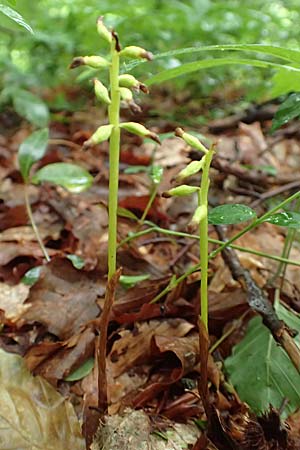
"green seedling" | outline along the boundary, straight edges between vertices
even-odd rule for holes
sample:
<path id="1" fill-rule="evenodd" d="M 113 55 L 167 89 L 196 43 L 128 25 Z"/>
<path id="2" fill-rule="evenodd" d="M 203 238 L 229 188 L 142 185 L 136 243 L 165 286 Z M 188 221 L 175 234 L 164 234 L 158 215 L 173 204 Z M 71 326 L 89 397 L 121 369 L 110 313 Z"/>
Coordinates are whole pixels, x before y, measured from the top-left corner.
<path id="1" fill-rule="evenodd" d="M 140 47 L 136 46 L 129 46 L 122 49 L 116 32 L 108 29 L 105 25 L 101 16 L 97 22 L 97 31 L 101 38 L 106 42 L 110 49 L 110 54 L 108 59 L 98 56 L 78 57 L 74 59 L 70 67 L 73 68 L 83 65 L 101 70 L 109 69 L 109 87 L 107 87 L 98 79 L 94 80 L 95 95 L 108 109 L 108 124 L 100 126 L 91 137 L 89 140 L 84 143 L 84 147 L 98 144 L 109 139 L 109 198 L 108 202 L 109 218 L 108 245 L 108 279 L 111 279 L 116 271 L 118 195 L 119 173 L 120 135 L 122 130 L 147 138 L 151 139 L 160 144 L 159 137 L 141 124 L 136 122 L 120 122 L 120 112 L 121 100 L 129 105 L 134 113 L 139 107 L 135 104 L 133 99 L 132 90 L 141 91 L 147 93 L 148 91 L 145 85 L 129 74 L 120 74 L 120 61 L 126 61 L 128 58 L 133 59 L 142 59 L 151 60 L 153 55 Z"/>
<path id="2" fill-rule="evenodd" d="M 40 169 L 32 173 L 32 169 L 33 165 L 42 159 L 46 152 L 49 136 L 49 130 L 45 128 L 34 132 L 20 145 L 18 153 L 18 159 L 20 171 L 25 185 L 24 193 L 26 209 L 31 225 L 41 249 L 47 262 L 49 262 L 50 258 L 39 232 L 34 219 L 30 202 L 28 188 L 30 184 L 38 184 L 44 182 L 50 182 L 63 187 L 73 193 L 81 192 L 91 186 L 93 179 L 91 175 L 85 170 L 77 165 L 65 163 L 55 163 L 44 166 Z"/>

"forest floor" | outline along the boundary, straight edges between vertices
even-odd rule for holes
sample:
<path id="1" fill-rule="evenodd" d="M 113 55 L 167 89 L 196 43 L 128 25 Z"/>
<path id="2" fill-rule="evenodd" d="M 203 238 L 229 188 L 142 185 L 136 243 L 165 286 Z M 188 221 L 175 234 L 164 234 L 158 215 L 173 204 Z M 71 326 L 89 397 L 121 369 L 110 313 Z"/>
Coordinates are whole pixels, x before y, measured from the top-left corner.
<path id="1" fill-rule="evenodd" d="M 219 254 L 209 262 L 209 319 L 208 400 L 211 410 L 208 437 L 204 431 L 207 427 L 207 416 L 199 395 L 197 382 L 201 373 L 197 324 L 199 309 L 200 271 L 193 272 L 157 302 L 151 302 L 168 285 L 173 275 L 180 276 L 199 262 L 199 244 L 197 239 L 189 236 L 189 222 L 198 201 L 193 196 L 164 198 L 160 194 L 173 187 L 176 174 L 197 155 L 178 138 L 171 136 L 175 127 L 185 125 L 171 118 L 157 119 L 149 104 L 146 112 L 133 119 L 143 122 L 162 137 L 161 146 L 127 135 L 123 135 L 121 148 L 118 233 L 118 266 L 122 268 L 122 276 L 144 276 L 126 285 L 126 277 L 119 283 L 109 317 L 106 364 L 109 420 L 115 420 L 106 436 L 115 433 L 116 443 L 106 443 L 103 448 L 238 449 L 300 449 L 299 411 L 300 393 L 290 399 L 278 380 L 261 383 L 252 362 L 244 379 L 249 389 L 239 388 L 232 373 L 247 365 L 247 359 L 238 354 L 224 369 L 224 362 L 232 353 L 232 348 L 244 338 L 248 324 L 257 313 L 249 301 L 247 285 L 236 278 L 224 255 Z M 99 339 L 96 324 L 103 310 L 107 278 L 108 188 L 108 144 L 103 144 L 84 150 L 82 144 L 106 118 L 92 105 L 83 112 L 54 114 L 51 124 L 48 151 L 35 168 L 54 162 L 73 162 L 87 169 L 94 177 L 93 187 L 83 193 L 73 194 L 60 187 L 49 184 L 30 186 L 30 200 L 37 225 L 51 259 L 47 264 L 28 220 L 24 200 L 24 189 L 17 162 L 19 144 L 32 132 L 30 126 L 3 114 L 0 130 L 0 297 L 1 331 L 0 448 L 81 449 L 85 447 L 83 436 L 90 442 L 98 415 L 98 368 L 93 362 Z M 269 133 L 275 105 L 266 105 L 198 127 L 205 143 L 216 142 L 217 151 L 211 168 L 210 206 L 235 203 L 251 206 L 259 216 L 276 203 L 299 189 L 300 143 L 299 127 L 295 122 L 274 133 Z M 263 223 L 234 243 L 244 248 L 231 253 L 240 269 L 250 274 L 252 286 L 261 288 L 272 305 L 278 292 L 285 309 L 294 316 L 296 329 L 300 307 L 300 285 L 299 266 L 288 264 L 283 277 L 278 275 L 278 267 L 288 229 L 269 223 Z M 163 176 L 154 201 L 143 224 L 139 221 L 148 203 L 152 185 L 149 168 L 154 165 L 163 167 Z M 218 228 L 210 227 L 210 239 L 228 238 L 243 228 L 244 224 Z M 300 244 L 296 233 L 289 258 L 300 264 Z M 175 106 L 163 95 L 154 102 L 166 112 Z M 256 414 L 265 406 L 265 388 L 274 407 L 261 416 Z M 250 350 L 261 366 L 266 366 L 265 359 L 260 360 L 259 343 Z M 38 267 L 38 280 L 23 278 L 28 271 Z M 131 424 L 130 439 L 126 437 L 125 416 Z M 197 117 L 198 111 L 191 109 L 186 115 Z M 266 370 L 272 372 L 272 355 Z M 33 377 L 24 369 L 23 362 L 32 374 L 40 377 Z M 148 444 L 154 435 L 157 443 Z M 290 382 L 287 368 L 286 385 Z M 211 252 L 217 245 L 210 243 Z"/>

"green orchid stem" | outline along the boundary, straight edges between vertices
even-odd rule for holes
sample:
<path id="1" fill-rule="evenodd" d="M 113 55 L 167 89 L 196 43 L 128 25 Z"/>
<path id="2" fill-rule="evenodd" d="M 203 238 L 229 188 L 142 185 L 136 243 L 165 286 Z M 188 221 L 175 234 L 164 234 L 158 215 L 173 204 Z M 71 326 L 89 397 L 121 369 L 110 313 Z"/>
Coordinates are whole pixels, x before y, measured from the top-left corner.
<path id="1" fill-rule="evenodd" d="M 204 161 L 205 161 L 202 169 L 201 186 L 199 198 L 199 206 L 205 206 L 206 210 L 205 216 L 200 220 L 199 229 L 200 244 L 199 248 L 200 252 L 201 284 L 200 291 L 201 319 L 207 331 L 208 329 L 208 193 L 210 181 L 209 178 L 209 172 L 210 166 L 214 151 L 212 147 L 206 155 Z"/>
<path id="2" fill-rule="evenodd" d="M 152 188 L 149 200 L 146 207 L 140 220 L 140 224 L 143 225 L 144 222 L 156 196 L 157 192 L 157 187 L 156 185 L 153 187 Z"/>
<path id="3" fill-rule="evenodd" d="M 109 148 L 109 199 L 108 203 L 109 217 L 108 248 L 108 280 L 112 277 L 116 271 L 117 236 L 117 218 L 118 196 L 119 168 L 120 140 L 119 114 L 120 106 L 120 98 L 119 83 L 118 79 L 119 75 L 119 53 L 116 48 L 116 40 L 113 38 L 111 46 L 111 54 L 112 58 L 111 62 L 110 73 L 111 101 L 109 108 L 109 123 L 114 126 L 111 133 Z"/>
<path id="4" fill-rule="evenodd" d="M 28 217 L 35 235 L 39 245 L 42 251 L 47 262 L 50 262 L 50 258 L 48 253 L 44 245 L 38 229 L 35 223 L 34 218 L 32 212 L 28 191 L 28 186 L 26 182 L 25 184 L 25 188 L 24 192 L 26 209 Z"/>

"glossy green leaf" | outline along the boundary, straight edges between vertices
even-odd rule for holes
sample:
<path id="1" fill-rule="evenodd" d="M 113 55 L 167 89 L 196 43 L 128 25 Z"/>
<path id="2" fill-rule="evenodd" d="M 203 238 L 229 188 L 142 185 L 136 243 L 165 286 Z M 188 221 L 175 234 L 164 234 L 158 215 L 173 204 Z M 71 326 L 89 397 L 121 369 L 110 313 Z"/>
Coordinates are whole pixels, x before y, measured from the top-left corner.
<path id="1" fill-rule="evenodd" d="M 255 317 L 250 321 L 246 335 L 242 341 L 234 347 L 232 356 L 226 359 L 225 364 L 225 368 L 229 374 L 229 378 L 243 401 L 247 402 L 256 413 L 264 413 L 271 405 L 277 409 L 284 405 L 284 415 L 290 414 L 296 409 L 300 407 L 300 376 L 298 372 L 282 347 L 277 344 L 267 328 L 263 325 L 260 317 Z M 279 317 L 285 321 L 292 329 L 300 330 L 300 319 L 280 305 L 277 309 Z M 295 340 L 299 345 L 299 333 Z"/>
<path id="2" fill-rule="evenodd" d="M 93 370 L 94 364 L 94 358 L 89 358 L 78 368 L 65 378 L 65 381 L 75 381 L 80 380 L 87 376 Z"/>
<path id="3" fill-rule="evenodd" d="M 79 256 L 74 254 L 69 254 L 71 255 L 67 255 L 67 259 L 68 259 L 72 262 L 73 266 L 77 269 L 82 269 L 84 267 L 85 263 L 84 259 Z"/>
<path id="4" fill-rule="evenodd" d="M 83 191 L 87 189 L 91 186 L 93 181 L 93 177 L 84 169 L 79 166 L 73 164 L 65 163 L 54 163 L 46 166 L 37 171 L 31 180 L 33 184 L 37 184 L 41 182 L 50 182 L 61 186 L 65 188 L 69 191 L 73 193 L 78 193 Z"/>
<path id="5" fill-rule="evenodd" d="M 2 4 L 0 4 L 0 12 L 1 12 L 12 20 L 19 25 L 24 28 L 28 31 L 33 34 L 33 31 L 29 24 L 27 24 L 21 15 L 16 11 L 12 8 L 6 5 Z"/>
<path id="6" fill-rule="evenodd" d="M 161 72 L 156 75 L 152 76 L 146 80 L 147 85 L 158 84 L 178 77 L 183 75 L 197 71 L 201 69 L 205 69 L 210 68 L 227 65 L 235 65 L 233 64 L 252 66 L 256 67 L 265 68 L 284 69 L 288 71 L 294 71 L 300 73 L 300 68 L 298 68 L 288 65 L 255 59 L 247 59 L 236 57 L 228 57 L 226 58 L 207 59 L 183 64 L 177 67 L 165 70 Z"/>
<path id="7" fill-rule="evenodd" d="M 300 227 L 300 214 L 295 212 L 289 211 L 284 211 L 286 212 L 282 212 L 271 215 L 270 217 L 266 219 L 266 221 L 275 225 L 291 228 L 295 229 L 299 229 Z"/>
<path id="8" fill-rule="evenodd" d="M 36 266 L 26 272 L 24 276 L 23 276 L 21 280 L 23 284 L 31 286 L 35 284 L 38 280 L 40 276 L 42 270 L 42 266 Z"/>
<path id="9" fill-rule="evenodd" d="M 42 99 L 28 91 L 18 89 L 13 92 L 13 104 L 16 111 L 20 116 L 26 118 L 30 122 L 35 125 L 39 127 L 47 127 L 49 120 L 49 111 L 47 106 L 42 100 Z"/>
<path id="10" fill-rule="evenodd" d="M 142 275 L 137 275 L 133 276 L 125 275 L 121 275 L 119 280 L 121 285 L 126 288 L 130 288 L 134 286 L 138 283 L 145 280 L 150 278 L 150 275 L 148 274 L 144 274 Z"/>
<path id="11" fill-rule="evenodd" d="M 24 142 L 20 145 L 18 153 L 18 158 L 20 170 L 24 180 L 27 181 L 29 176 L 30 170 L 33 164 L 41 159 L 45 154 L 47 148 L 49 136 L 49 130 L 46 128 L 36 131 L 26 138 Z"/>
<path id="12" fill-rule="evenodd" d="M 274 117 L 272 124 L 271 133 L 277 129 L 291 120 L 295 118 L 300 116 L 300 92 L 294 93 L 289 96 L 280 106 L 277 111 Z"/>
<path id="13" fill-rule="evenodd" d="M 157 185 L 161 182 L 163 175 L 163 167 L 159 165 L 152 165 L 149 173 L 151 179 L 154 184 Z"/>
<path id="14" fill-rule="evenodd" d="M 219 225 L 226 225 L 235 224 L 250 220 L 255 218 L 257 213 L 249 207 L 245 205 L 239 204 L 224 204 L 226 205 L 221 205 L 214 208 L 210 210 L 208 216 L 208 220 L 210 224 Z"/>

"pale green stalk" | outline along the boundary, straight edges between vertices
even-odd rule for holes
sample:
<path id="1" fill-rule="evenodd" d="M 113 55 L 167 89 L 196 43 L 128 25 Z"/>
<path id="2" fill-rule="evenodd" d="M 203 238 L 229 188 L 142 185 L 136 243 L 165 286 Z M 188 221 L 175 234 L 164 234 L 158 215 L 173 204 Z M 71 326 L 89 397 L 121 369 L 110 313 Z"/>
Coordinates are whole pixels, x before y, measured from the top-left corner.
<path id="1" fill-rule="evenodd" d="M 201 220 L 199 225 L 200 247 L 200 256 L 201 278 L 201 286 L 200 291 L 201 301 L 200 299 L 201 307 L 201 319 L 207 331 L 208 329 L 208 214 L 207 212 Z M 210 181 L 209 178 L 209 171 L 212 158 L 213 154 L 213 149 L 210 149 L 206 155 L 204 164 L 202 170 L 201 184 L 199 204 L 206 207 L 206 211 L 208 211 L 208 193 Z"/>
<path id="2" fill-rule="evenodd" d="M 39 245 L 42 251 L 47 262 L 50 262 L 50 258 L 48 253 L 44 245 L 37 226 L 36 226 L 31 207 L 28 192 L 28 185 L 25 183 L 24 189 L 24 193 L 26 209 L 28 216 L 30 222 L 35 235 Z"/>
<path id="3" fill-rule="evenodd" d="M 113 38 L 111 46 L 111 54 L 112 58 L 111 62 L 110 73 L 111 103 L 108 110 L 109 114 L 109 123 L 114 126 L 111 133 L 109 148 L 109 203 L 108 201 L 109 219 L 108 246 L 108 279 L 111 279 L 116 270 L 117 237 L 117 218 L 118 196 L 119 164 L 120 142 L 119 112 L 120 108 L 120 97 L 118 75 L 119 77 L 119 53 L 116 49 L 116 40 Z"/>

